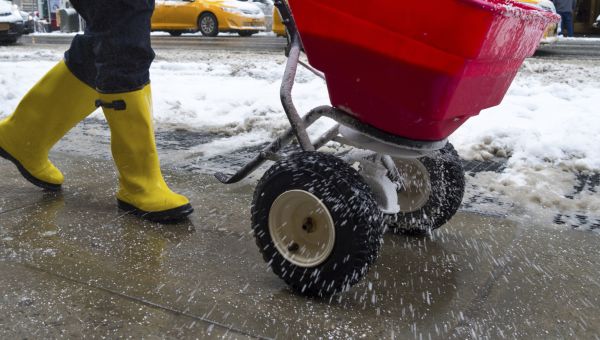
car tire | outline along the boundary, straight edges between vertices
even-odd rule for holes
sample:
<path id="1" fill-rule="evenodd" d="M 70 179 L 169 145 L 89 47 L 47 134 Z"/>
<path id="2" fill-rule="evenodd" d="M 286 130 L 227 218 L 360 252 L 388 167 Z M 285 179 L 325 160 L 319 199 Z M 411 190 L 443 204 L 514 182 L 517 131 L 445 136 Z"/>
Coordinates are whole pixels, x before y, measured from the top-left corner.
<path id="1" fill-rule="evenodd" d="M 399 172 L 404 179 L 405 191 L 399 191 L 398 195 L 401 211 L 397 216 L 397 221 L 389 225 L 391 232 L 416 236 L 423 236 L 440 227 L 450 220 L 456 213 L 461 205 L 465 189 L 465 173 L 459 155 L 449 142 L 444 148 L 424 157 L 412 160 L 402 159 L 394 159 Z"/>
<path id="2" fill-rule="evenodd" d="M 198 29 L 204 37 L 205 36 L 211 37 L 215 37 L 219 34 L 218 22 L 217 18 L 211 13 L 203 13 L 198 20 Z"/>
<path id="3" fill-rule="evenodd" d="M 246 30 L 244 31 L 239 31 L 238 34 L 242 37 L 249 37 L 259 32 L 251 30 Z"/>
<path id="4" fill-rule="evenodd" d="M 17 43 L 17 41 L 21 38 L 19 37 L 15 38 L 7 38 L 0 40 L 0 45 L 8 45 Z"/>

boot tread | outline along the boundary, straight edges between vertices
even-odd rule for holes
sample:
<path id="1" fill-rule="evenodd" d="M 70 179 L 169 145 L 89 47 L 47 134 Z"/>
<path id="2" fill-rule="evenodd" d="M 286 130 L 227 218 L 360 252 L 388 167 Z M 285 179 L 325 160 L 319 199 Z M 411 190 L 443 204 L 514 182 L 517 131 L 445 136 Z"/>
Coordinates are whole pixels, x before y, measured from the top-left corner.
<path id="1" fill-rule="evenodd" d="M 192 214 L 194 210 L 190 203 L 175 208 L 162 211 L 151 212 L 140 209 L 130 204 L 119 199 L 117 199 L 119 208 L 135 216 L 141 217 L 148 220 L 153 222 L 164 223 L 169 223 L 181 221 L 191 214 Z"/>
<path id="2" fill-rule="evenodd" d="M 0 146 L 0 157 L 1 157 L 10 161 L 15 165 L 23 177 L 31 183 L 39 187 L 49 191 L 60 191 L 62 187 L 61 184 L 55 184 L 43 181 L 35 177 L 15 158 L 7 152 L 2 148 Z"/>

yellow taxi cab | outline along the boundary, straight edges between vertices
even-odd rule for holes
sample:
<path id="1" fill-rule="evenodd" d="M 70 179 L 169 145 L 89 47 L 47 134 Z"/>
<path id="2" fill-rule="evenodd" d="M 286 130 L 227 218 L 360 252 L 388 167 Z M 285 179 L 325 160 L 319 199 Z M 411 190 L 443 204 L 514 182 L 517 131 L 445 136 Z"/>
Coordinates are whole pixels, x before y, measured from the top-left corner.
<path id="1" fill-rule="evenodd" d="M 157 0 L 155 9 L 152 19 L 151 26 L 153 31 L 166 31 L 175 37 L 187 32 L 200 32 L 205 36 L 215 37 L 221 32 L 232 32 L 237 33 L 241 36 L 250 36 L 266 29 L 265 16 L 259 7 L 251 3 L 233 0 Z"/>
<path id="2" fill-rule="evenodd" d="M 287 36 L 286 28 L 284 24 L 283 23 L 281 15 L 279 11 L 276 7 L 273 7 L 273 20 L 272 31 L 277 35 L 275 36 L 283 37 Z"/>
<path id="3" fill-rule="evenodd" d="M 517 0 L 520 2 L 532 5 L 546 11 L 552 12 L 556 14 L 556 9 L 552 1 L 548 0 Z M 541 41 L 541 44 L 547 44 L 555 42 L 558 40 L 558 24 L 552 24 L 547 28 Z"/>

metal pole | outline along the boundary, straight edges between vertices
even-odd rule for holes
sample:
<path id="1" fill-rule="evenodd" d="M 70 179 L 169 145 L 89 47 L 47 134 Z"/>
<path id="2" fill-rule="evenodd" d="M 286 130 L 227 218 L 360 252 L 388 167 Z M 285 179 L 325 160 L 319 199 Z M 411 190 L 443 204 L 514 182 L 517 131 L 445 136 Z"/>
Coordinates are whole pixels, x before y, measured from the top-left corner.
<path id="1" fill-rule="evenodd" d="M 292 38 L 292 42 L 284 75 L 280 91 L 280 95 L 282 104 L 295 135 L 302 149 L 306 151 L 315 151 L 307 132 L 303 120 L 298 113 L 293 102 L 292 95 L 292 90 L 295 79 L 300 53 L 300 41 L 297 32 Z"/>

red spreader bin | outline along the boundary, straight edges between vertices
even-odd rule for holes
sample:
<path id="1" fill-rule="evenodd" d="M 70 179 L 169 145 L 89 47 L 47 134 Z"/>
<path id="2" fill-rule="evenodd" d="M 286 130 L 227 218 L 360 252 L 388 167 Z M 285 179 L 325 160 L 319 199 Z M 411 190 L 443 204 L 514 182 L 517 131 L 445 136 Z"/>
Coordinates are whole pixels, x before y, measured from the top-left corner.
<path id="1" fill-rule="evenodd" d="M 432 141 L 445 139 L 470 117 L 476 115 L 482 110 L 499 104 L 525 58 L 533 54 L 547 26 L 560 19 L 555 14 L 544 12 L 533 7 L 508 0 L 435 0 L 425 1 L 373 0 L 288 0 L 310 64 L 325 74 L 332 105 L 347 112 L 363 122 L 391 134 L 415 140 Z"/>

